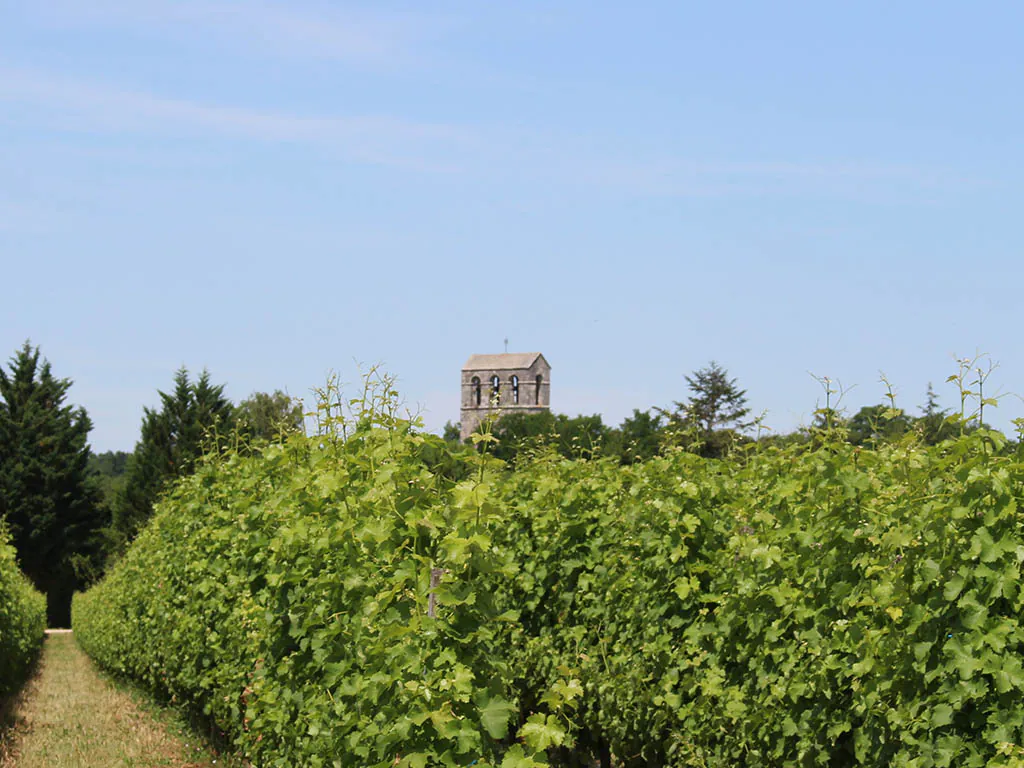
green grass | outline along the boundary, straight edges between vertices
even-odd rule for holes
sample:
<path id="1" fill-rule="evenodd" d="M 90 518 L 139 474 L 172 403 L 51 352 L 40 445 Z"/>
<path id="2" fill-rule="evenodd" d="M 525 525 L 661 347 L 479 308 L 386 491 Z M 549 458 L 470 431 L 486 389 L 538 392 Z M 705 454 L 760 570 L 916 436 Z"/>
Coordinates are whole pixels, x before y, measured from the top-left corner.
<path id="1" fill-rule="evenodd" d="M 218 755 L 199 737 L 187 729 L 176 713 L 158 706 L 139 692 L 125 688 L 100 673 L 77 645 L 71 633 L 48 635 L 39 667 L 30 681 L 7 708 L 7 727 L 0 734 L 0 768 L 154 768 L 161 765 L 188 768 L 241 765 L 238 761 Z"/>

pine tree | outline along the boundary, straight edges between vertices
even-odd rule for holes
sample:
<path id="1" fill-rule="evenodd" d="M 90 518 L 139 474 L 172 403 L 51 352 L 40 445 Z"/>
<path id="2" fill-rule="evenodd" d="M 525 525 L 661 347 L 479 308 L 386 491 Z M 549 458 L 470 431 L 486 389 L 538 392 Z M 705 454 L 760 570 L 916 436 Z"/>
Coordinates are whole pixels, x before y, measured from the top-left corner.
<path id="1" fill-rule="evenodd" d="M 190 381 L 187 369 L 183 367 L 175 373 L 173 393 L 159 392 L 161 404 L 160 410 L 145 408 L 140 439 L 129 461 L 123 486 L 114 504 L 114 518 L 111 532 L 114 549 L 123 547 L 151 517 L 153 505 L 169 481 L 192 472 L 195 462 L 207 447 L 217 445 L 220 437 L 233 430 L 236 409 L 223 393 L 224 385 L 212 385 L 208 371 L 204 370 L 195 382 Z"/>
<path id="2" fill-rule="evenodd" d="M 695 371 L 693 375 L 684 377 L 692 394 L 687 402 L 674 402 L 675 410 L 671 412 L 661 411 L 668 419 L 670 428 L 685 442 L 689 442 L 695 438 L 701 454 L 710 457 L 719 457 L 727 453 L 728 449 L 739 437 L 738 432 L 750 426 L 744 419 L 751 413 L 746 404 L 746 391 L 738 388 L 736 379 L 730 379 L 726 370 L 712 360 L 707 367 Z"/>
<path id="3" fill-rule="evenodd" d="M 23 572 L 48 596 L 48 620 L 52 626 L 69 626 L 71 593 L 82 583 L 75 566 L 80 560 L 94 557 L 99 545 L 96 532 L 106 523 L 97 488 L 90 478 L 88 435 L 92 425 L 84 409 L 65 404 L 71 380 L 54 378 L 49 361 L 40 360 L 40 350 L 27 342 L 11 360 L 9 373 L 0 368 L 0 516 L 7 521 Z"/>
<path id="4" fill-rule="evenodd" d="M 938 398 L 930 381 L 927 388 L 925 404 L 920 408 L 922 415 L 918 420 L 918 424 L 921 431 L 922 438 L 926 444 L 934 445 L 954 436 L 956 432 L 954 426 L 948 419 L 949 410 L 938 407 Z"/>

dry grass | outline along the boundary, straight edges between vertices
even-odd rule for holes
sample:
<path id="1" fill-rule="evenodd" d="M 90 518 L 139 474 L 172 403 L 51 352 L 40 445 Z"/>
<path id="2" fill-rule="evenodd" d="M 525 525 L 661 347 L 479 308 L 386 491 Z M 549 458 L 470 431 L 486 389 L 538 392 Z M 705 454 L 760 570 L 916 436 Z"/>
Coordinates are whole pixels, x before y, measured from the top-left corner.
<path id="1" fill-rule="evenodd" d="M 216 758 L 198 744 L 196 736 L 189 736 L 169 714 L 149 704 L 140 696 L 123 690 L 101 675 L 78 647 L 72 634 L 52 634 L 47 637 L 39 669 L 9 708 L 7 732 L 0 735 L 0 768 L 149 768 L 159 766 L 172 766 L 176 768 L 204 768 L 225 765 L 225 760 Z"/>

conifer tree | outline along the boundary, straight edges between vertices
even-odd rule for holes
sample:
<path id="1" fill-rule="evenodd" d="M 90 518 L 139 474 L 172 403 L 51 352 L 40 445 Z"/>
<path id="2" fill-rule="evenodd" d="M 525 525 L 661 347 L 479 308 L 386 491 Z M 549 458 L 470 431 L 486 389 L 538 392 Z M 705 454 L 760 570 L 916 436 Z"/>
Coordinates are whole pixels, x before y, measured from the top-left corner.
<path id="1" fill-rule="evenodd" d="M 153 505 L 168 482 L 190 473 L 205 448 L 218 444 L 218 436 L 227 434 L 233 429 L 235 408 L 223 393 L 224 385 L 212 385 L 209 372 L 204 370 L 195 382 L 190 381 L 187 369 L 183 367 L 175 373 L 173 392 L 169 393 L 159 392 L 161 407 L 157 409 L 145 408 L 141 429 L 141 437 L 128 463 L 123 486 L 115 502 L 112 534 L 114 547 L 118 548 L 129 542 L 152 514 Z"/>
<path id="2" fill-rule="evenodd" d="M 926 394 L 926 402 L 921 408 L 922 415 L 918 420 L 918 424 L 921 431 L 922 438 L 926 444 L 934 445 L 954 436 L 957 428 L 948 419 L 949 410 L 939 407 L 938 397 L 929 381 Z"/>
<path id="3" fill-rule="evenodd" d="M 740 432 L 751 425 L 745 420 L 751 412 L 747 405 L 746 391 L 738 387 L 736 378 L 730 379 L 726 370 L 714 361 L 685 379 L 692 394 L 687 402 L 675 401 L 673 411 L 658 410 L 668 419 L 670 429 L 685 443 L 695 440 L 701 454 L 708 457 L 720 457 L 726 454 L 730 446 L 741 438 Z"/>
<path id="4" fill-rule="evenodd" d="M 54 378 L 49 361 L 40 360 L 40 349 L 26 342 L 11 360 L 8 372 L 0 368 L 0 515 L 9 527 L 22 569 L 47 597 L 50 626 L 69 626 L 71 595 L 80 582 L 75 563 L 94 556 L 98 547 L 97 532 L 106 521 L 96 485 L 90 481 L 88 435 L 92 425 L 84 409 L 65 404 L 71 380 Z"/>

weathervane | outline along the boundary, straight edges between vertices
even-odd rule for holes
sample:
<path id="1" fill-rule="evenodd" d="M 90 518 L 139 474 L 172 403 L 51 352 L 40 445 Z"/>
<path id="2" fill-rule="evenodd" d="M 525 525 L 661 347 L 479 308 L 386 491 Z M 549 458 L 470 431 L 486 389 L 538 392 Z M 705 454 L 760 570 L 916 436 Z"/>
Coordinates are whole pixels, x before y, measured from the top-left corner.
<path id="1" fill-rule="evenodd" d="M 504 340 L 504 345 L 505 353 L 509 352 L 508 351 L 508 344 L 509 340 L 506 336 Z"/>

